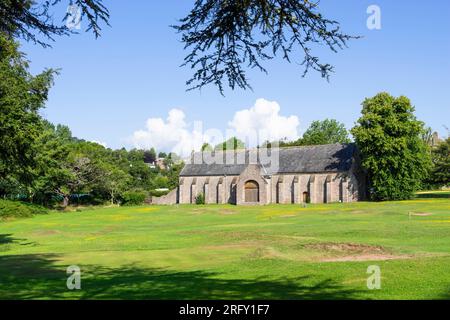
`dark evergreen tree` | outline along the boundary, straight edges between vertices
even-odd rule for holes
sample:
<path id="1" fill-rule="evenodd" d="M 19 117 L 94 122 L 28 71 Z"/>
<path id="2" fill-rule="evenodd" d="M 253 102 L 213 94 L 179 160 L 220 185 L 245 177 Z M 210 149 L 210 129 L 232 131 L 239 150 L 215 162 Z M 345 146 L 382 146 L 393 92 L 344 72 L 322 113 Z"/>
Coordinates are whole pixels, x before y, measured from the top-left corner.
<path id="1" fill-rule="evenodd" d="M 328 78 L 333 71 L 333 66 L 327 63 L 322 63 L 317 55 L 313 54 L 312 47 L 317 44 L 322 45 L 335 52 L 345 47 L 349 39 L 357 38 L 341 32 L 338 21 L 325 18 L 319 11 L 318 2 L 305 0 L 266 0 L 250 1 L 196 0 L 193 8 L 189 14 L 181 20 L 179 25 L 173 27 L 182 34 L 182 41 L 190 52 L 185 58 L 184 65 L 194 69 L 194 74 L 187 84 L 191 89 L 200 88 L 209 84 L 215 84 L 223 94 L 224 84 L 232 88 L 239 87 L 245 89 L 251 87 L 246 76 L 246 67 L 253 68 L 266 72 L 262 62 L 279 55 L 288 62 L 296 58 L 304 67 L 304 75 L 311 69 L 318 71 L 324 78 Z"/>
<path id="2" fill-rule="evenodd" d="M 23 183 L 30 183 L 31 173 L 35 165 L 34 160 L 37 150 L 35 146 L 39 135 L 43 128 L 39 110 L 43 108 L 48 96 L 48 92 L 53 82 L 54 70 L 47 70 L 40 74 L 33 76 L 29 71 L 29 66 L 24 56 L 18 49 L 18 44 L 0 33 L 0 131 L 0 179 L 5 180 L 8 175 Z"/>

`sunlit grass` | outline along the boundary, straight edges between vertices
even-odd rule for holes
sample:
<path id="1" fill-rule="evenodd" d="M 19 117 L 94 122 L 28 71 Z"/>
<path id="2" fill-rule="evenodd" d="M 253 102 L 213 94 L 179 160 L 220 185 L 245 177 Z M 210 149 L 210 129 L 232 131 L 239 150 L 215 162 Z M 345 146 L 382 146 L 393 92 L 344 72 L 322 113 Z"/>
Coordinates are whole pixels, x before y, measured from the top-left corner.
<path id="1" fill-rule="evenodd" d="M 51 298 L 88 299 L 120 298 L 139 299 L 208 299 L 212 298 L 293 299 L 421 299 L 450 298 L 450 199 L 439 197 L 380 203 L 339 203 L 324 205 L 280 205 L 241 207 L 224 205 L 198 206 L 192 205 L 170 206 L 117 207 L 88 209 L 77 212 L 54 212 L 46 215 L 0 223 L 0 298 L 47 299 Z M 82 270 L 82 290 L 74 292 L 66 289 L 66 267 L 77 264 Z M 371 291 L 366 288 L 367 267 L 376 264 L 382 268 L 382 290 Z"/>

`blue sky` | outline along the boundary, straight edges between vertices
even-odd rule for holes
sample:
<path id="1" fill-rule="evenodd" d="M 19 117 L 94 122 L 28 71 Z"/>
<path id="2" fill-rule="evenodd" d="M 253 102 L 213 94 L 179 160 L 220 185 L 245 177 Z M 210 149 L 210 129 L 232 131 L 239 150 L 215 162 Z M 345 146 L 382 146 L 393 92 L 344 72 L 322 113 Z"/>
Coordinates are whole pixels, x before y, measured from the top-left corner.
<path id="1" fill-rule="evenodd" d="M 364 38 L 349 42 L 349 48 L 336 54 L 321 48 L 315 52 L 325 61 L 334 65 L 336 72 L 327 83 L 315 72 L 302 79 L 301 56 L 292 65 L 279 59 L 266 63 L 269 75 L 253 71 L 248 73 L 254 91 L 227 91 L 223 98 L 214 86 L 198 91 L 186 92 L 185 81 L 191 76 L 188 69 L 179 67 L 186 53 L 178 35 L 168 26 L 187 13 L 193 1 L 136 1 L 111 1 L 108 5 L 111 16 L 111 27 L 105 27 L 101 38 L 96 40 L 90 32 L 57 39 L 52 48 L 47 49 L 25 42 L 22 48 L 32 62 L 32 72 L 38 72 L 46 67 L 61 68 L 61 74 L 57 77 L 46 107 L 42 114 L 52 122 L 69 125 L 75 135 L 81 138 L 104 142 L 111 148 L 134 147 L 130 137 L 137 131 L 145 131 L 148 118 L 161 118 L 165 124 L 169 111 L 175 108 L 183 111 L 186 126 L 196 120 L 201 120 L 206 128 L 226 129 L 238 111 L 251 108 L 259 98 L 278 102 L 280 119 L 297 116 L 299 122 L 297 128 L 300 134 L 313 120 L 335 118 L 351 128 L 360 114 L 362 100 L 381 91 L 408 96 L 416 107 L 416 116 L 442 135 L 447 133 L 443 125 L 450 127 L 450 105 L 449 101 L 450 79 L 450 2 L 446 0 L 426 2 L 399 0 L 368 1 L 362 0 L 348 0 L 342 1 L 322 0 L 321 7 L 327 17 L 340 21 L 344 31 Z M 367 6 L 377 4 L 381 8 L 382 30 L 369 30 L 366 26 Z M 65 7 L 58 7 L 55 17 L 63 16 Z M 160 144 L 160 149 L 169 149 L 170 144 Z"/>

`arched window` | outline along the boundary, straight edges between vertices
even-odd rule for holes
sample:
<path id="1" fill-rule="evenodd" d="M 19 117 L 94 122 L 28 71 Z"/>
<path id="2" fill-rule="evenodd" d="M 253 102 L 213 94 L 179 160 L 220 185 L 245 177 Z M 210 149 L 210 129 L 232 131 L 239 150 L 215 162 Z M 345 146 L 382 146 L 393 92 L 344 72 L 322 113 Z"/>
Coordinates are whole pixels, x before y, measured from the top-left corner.
<path id="1" fill-rule="evenodd" d="M 245 202 L 250 203 L 254 203 L 259 202 L 259 186 L 257 182 L 255 181 L 247 181 L 245 184 Z"/>

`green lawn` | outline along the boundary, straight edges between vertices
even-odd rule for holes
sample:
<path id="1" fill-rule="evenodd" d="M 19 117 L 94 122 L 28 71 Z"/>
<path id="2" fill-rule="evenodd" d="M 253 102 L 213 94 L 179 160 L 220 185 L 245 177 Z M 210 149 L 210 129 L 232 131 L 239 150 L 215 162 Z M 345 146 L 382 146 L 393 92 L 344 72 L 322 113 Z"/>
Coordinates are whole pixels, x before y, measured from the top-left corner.
<path id="1" fill-rule="evenodd" d="M 306 208 L 293 205 L 280 205 L 257 207 L 213 206 L 133 207 L 107 208 L 68 213 L 55 212 L 27 219 L 0 222 L 0 299 L 170 299 L 412 299 L 450 299 L 450 200 L 447 195 L 434 198 L 420 195 L 416 200 L 402 202 L 311 205 Z M 82 270 L 82 291 L 69 291 L 66 287 L 66 267 L 77 264 Z M 367 268 L 371 265 L 378 265 L 382 272 L 382 290 L 367 290 Z"/>

